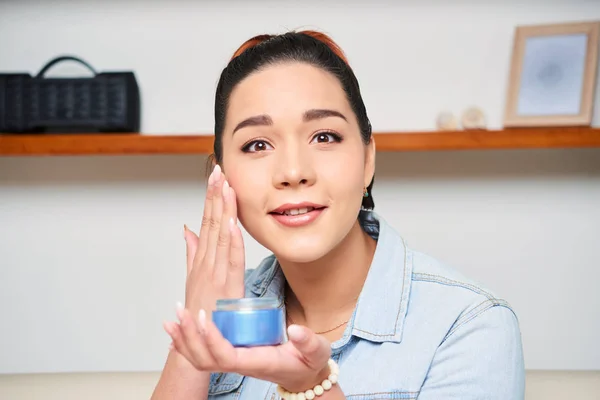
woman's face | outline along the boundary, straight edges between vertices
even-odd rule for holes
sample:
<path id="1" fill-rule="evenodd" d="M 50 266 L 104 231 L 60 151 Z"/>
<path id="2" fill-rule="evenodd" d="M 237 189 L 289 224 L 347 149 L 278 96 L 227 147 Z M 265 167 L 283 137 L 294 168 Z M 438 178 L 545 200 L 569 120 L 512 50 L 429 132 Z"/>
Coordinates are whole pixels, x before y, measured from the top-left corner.
<path id="1" fill-rule="evenodd" d="M 223 134 L 223 169 L 230 185 L 237 194 L 239 219 L 247 231 L 262 245 L 274 253 L 279 259 L 294 262 L 311 262 L 324 256 L 342 241 L 356 222 L 361 205 L 364 188 L 370 183 L 374 170 L 374 143 L 365 146 L 361 139 L 357 121 L 339 81 L 326 71 L 303 63 L 284 63 L 268 67 L 247 77 L 232 91 Z"/>

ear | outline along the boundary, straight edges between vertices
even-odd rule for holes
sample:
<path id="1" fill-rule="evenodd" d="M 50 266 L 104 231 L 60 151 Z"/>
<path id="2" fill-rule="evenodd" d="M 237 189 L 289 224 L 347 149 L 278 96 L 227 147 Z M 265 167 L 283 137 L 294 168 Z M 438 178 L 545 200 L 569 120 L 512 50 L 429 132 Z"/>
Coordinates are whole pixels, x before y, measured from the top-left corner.
<path id="1" fill-rule="evenodd" d="M 375 139 L 371 135 L 369 143 L 365 147 L 365 164 L 364 175 L 366 180 L 364 186 L 367 187 L 371 182 L 374 176 L 375 168 L 376 148 Z"/>

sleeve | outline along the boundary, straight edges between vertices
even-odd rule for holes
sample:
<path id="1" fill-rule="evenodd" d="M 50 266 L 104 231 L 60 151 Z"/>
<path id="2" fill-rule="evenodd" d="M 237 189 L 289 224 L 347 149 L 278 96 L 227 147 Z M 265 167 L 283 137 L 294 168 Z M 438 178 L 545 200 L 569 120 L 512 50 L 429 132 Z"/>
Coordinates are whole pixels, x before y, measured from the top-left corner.
<path id="1" fill-rule="evenodd" d="M 417 400 L 449 400 L 453 399 L 472 400 L 520 400 L 524 399 L 525 375 L 520 329 L 516 316 L 510 308 L 502 305 L 494 305 L 481 309 L 477 314 L 459 318 L 437 350 Z"/>

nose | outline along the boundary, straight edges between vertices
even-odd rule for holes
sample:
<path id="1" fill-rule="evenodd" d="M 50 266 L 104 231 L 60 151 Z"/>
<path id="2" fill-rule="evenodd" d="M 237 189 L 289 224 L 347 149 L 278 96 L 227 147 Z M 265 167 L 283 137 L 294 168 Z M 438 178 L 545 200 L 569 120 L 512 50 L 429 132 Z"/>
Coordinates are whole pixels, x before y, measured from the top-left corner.
<path id="1" fill-rule="evenodd" d="M 273 175 L 273 183 L 275 187 L 279 189 L 306 186 L 312 186 L 316 180 L 316 167 L 313 162 L 310 152 L 300 146 L 288 146 L 281 152 L 281 147 L 276 158 L 275 171 Z"/>

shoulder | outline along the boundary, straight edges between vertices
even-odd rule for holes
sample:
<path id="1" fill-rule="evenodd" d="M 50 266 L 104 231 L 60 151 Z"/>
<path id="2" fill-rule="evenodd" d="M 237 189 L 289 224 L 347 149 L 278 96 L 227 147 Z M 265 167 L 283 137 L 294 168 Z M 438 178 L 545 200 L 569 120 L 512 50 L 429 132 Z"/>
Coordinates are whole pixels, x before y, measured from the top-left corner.
<path id="1" fill-rule="evenodd" d="M 413 281 L 431 283 L 433 287 L 440 285 L 456 288 L 455 292 L 468 296 L 472 296 L 493 299 L 498 299 L 496 294 L 481 283 L 471 279 L 454 267 L 428 254 L 413 249 L 409 247 L 407 251 L 412 263 L 412 275 Z"/>
<path id="2" fill-rule="evenodd" d="M 412 300 L 426 308 L 431 310 L 432 307 L 440 313 L 447 313 L 448 320 L 453 322 L 448 333 L 449 335 L 464 324 L 473 321 L 473 324 L 484 321 L 474 321 L 478 317 L 484 315 L 487 321 L 486 325 L 491 327 L 495 323 L 511 331 L 518 330 L 518 322 L 516 314 L 512 306 L 505 298 L 491 290 L 481 283 L 470 278 L 451 266 L 430 255 L 409 248 L 407 251 L 412 262 Z"/>
<path id="3" fill-rule="evenodd" d="M 409 331 L 414 335 L 420 335 L 431 342 L 431 359 L 426 378 L 419 397 L 430 398 L 462 397 L 466 392 L 475 398 L 484 398 L 493 394 L 491 398 L 523 398 L 524 388 L 524 361 L 520 328 L 516 314 L 508 301 L 479 283 L 465 276 L 457 270 L 427 254 L 409 249 L 413 262 L 411 301 L 415 299 L 415 313 L 419 315 L 417 324 Z M 460 371 L 474 378 L 469 384 L 449 371 Z"/>
<path id="4" fill-rule="evenodd" d="M 378 247 L 380 246 L 388 264 L 385 269 L 392 268 L 392 271 L 403 270 L 410 278 L 410 294 L 411 302 L 436 302 L 436 308 L 458 311 L 474 307 L 481 309 L 488 307 L 504 307 L 512 312 L 512 307 L 501 295 L 497 294 L 481 283 L 467 276 L 451 265 L 429 254 L 416 250 L 389 224 L 381 217 L 372 214 L 371 218 L 376 218 L 378 222 L 376 229 L 380 232 Z"/>

